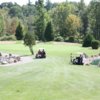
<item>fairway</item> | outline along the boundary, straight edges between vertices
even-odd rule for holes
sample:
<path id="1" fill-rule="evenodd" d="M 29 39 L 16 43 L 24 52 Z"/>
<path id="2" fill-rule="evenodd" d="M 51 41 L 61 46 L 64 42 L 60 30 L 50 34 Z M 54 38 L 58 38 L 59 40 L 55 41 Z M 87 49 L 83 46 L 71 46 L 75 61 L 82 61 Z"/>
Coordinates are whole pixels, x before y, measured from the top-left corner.
<path id="1" fill-rule="evenodd" d="M 39 43 L 33 47 L 35 53 L 35 55 L 39 48 L 43 48 L 45 49 L 47 54 L 47 58 L 45 59 L 34 59 L 34 55 L 32 61 L 28 63 L 24 64 L 20 64 L 12 66 L 4 66 L 0 65 L 0 100 L 100 100 L 100 68 L 97 67 L 92 65 L 88 66 L 82 66 L 72 65 L 68 62 L 70 62 L 70 53 L 83 52 L 84 52 L 89 55 L 87 56 L 94 55 L 100 53 L 100 49 L 98 50 L 93 50 L 90 48 L 83 48 L 80 44 L 62 43 L 51 42 L 47 43 Z M 17 54 L 24 56 L 27 55 L 31 55 L 29 51 L 29 48 L 24 46 L 22 43 L 18 42 L 19 43 L 9 44 L 11 45 L 5 44 L 0 44 L 0 51 L 3 52 Z"/>

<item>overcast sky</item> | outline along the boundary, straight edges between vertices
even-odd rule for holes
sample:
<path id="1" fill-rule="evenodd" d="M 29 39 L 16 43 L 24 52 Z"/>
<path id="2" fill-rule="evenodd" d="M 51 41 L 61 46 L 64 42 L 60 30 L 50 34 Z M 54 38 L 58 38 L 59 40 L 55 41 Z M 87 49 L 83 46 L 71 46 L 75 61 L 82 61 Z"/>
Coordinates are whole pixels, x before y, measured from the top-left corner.
<path id="1" fill-rule="evenodd" d="M 0 0 L 0 4 L 3 2 L 13 2 L 14 3 L 15 2 L 19 4 L 20 5 L 24 5 L 28 3 L 28 0 Z M 50 0 L 52 3 L 57 2 L 62 2 L 67 0 L 65 0 Z M 91 0 L 84 0 L 87 5 Z M 79 2 L 81 0 L 68 0 L 69 1 L 74 1 Z M 38 0 L 29 0 L 33 3 Z M 47 0 L 43 0 L 45 1 Z"/>

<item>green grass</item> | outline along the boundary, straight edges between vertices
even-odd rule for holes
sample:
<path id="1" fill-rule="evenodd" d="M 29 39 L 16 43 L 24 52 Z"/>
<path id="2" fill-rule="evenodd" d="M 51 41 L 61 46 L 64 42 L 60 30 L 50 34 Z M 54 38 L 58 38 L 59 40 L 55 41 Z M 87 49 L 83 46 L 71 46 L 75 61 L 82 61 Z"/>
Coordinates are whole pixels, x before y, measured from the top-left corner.
<path id="1" fill-rule="evenodd" d="M 34 46 L 34 48 L 35 54 L 39 47 L 44 47 L 47 53 L 47 58 L 45 59 L 33 59 L 33 62 L 25 64 L 18 65 L 12 66 L 0 66 L 0 100 L 100 100 L 100 69 L 99 67 L 90 65 L 91 66 L 76 66 L 69 64 L 70 58 L 69 60 L 70 54 L 71 53 L 80 52 L 84 52 L 89 55 L 94 55 L 99 53 L 100 49 L 98 50 L 93 50 L 90 48 L 82 48 L 81 45 L 62 44 L 46 43 L 41 43 Z M 12 45 L 0 44 L 0 51 L 11 53 L 13 53 L 23 55 L 30 55 L 28 48 L 19 43 L 17 43 Z"/>

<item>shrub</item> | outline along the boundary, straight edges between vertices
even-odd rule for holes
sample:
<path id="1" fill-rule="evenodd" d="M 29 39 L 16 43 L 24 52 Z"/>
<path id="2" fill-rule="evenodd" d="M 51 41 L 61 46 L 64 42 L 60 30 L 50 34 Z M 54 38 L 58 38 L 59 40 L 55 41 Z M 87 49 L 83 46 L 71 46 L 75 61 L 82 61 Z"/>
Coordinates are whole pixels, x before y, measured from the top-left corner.
<path id="1" fill-rule="evenodd" d="M 75 40 L 74 36 L 70 36 L 68 40 L 68 42 L 75 42 Z"/>
<path id="2" fill-rule="evenodd" d="M 100 42 L 97 40 L 93 40 L 91 45 L 92 47 L 92 49 L 98 49 L 100 44 Z"/>
<path id="3" fill-rule="evenodd" d="M 90 47 L 93 39 L 94 39 L 93 35 L 89 34 L 87 34 L 83 41 L 83 47 Z"/>
<path id="4" fill-rule="evenodd" d="M 6 36 L 7 35 L 3 36 L 0 38 L 0 41 L 15 41 L 16 39 L 16 37 L 14 35 Z"/>
<path id="5" fill-rule="evenodd" d="M 59 36 L 57 36 L 57 38 L 56 36 L 54 40 L 58 42 L 63 42 L 64 41 L 63 37 Z"/>

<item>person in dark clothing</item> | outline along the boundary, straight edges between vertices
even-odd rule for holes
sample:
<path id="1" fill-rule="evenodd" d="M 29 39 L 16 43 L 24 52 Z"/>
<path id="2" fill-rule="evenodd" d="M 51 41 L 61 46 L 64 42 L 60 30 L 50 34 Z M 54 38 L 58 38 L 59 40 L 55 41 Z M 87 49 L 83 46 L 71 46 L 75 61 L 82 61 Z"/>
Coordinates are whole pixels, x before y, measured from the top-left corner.
<path id="1" fill-rule="evenodd" d="M 46 53 L 44 49 L 43 50 L 39 50 L 35 57 L 36 58 L 46 58 Z"/>
<path id="2" fill-rule="evenodd" d="M 79 64 L 82 65 L 83 65 L 83 57 L 84 56 L 80 55 L 79 60 Z"/>
<path id="3" fill-rule="evenodd" d="M 46 58 L 46 53 L 43 48 L 42 54 L 42 58 Z"/>

